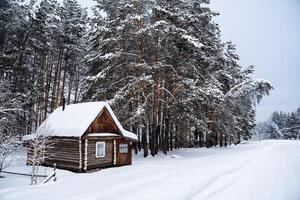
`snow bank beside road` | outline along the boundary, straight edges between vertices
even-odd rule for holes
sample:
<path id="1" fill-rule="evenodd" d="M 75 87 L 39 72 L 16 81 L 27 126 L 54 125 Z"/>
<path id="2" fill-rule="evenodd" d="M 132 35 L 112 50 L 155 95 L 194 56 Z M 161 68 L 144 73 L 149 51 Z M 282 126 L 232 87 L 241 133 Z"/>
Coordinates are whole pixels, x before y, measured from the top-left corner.
<path id="1" fill-rule="evenodd" d="M 0 189 L 0 199 L 60 199 L 69 200 L 83 199 L 100 200 L 126 199 L 131 200 L 140 199 L 149 200 L 158 199 L 183 200 L 188 199 L 199 200 L 203 199 L 222 200 L 226 199 L 235 200 L 261 200 L 300 200 L 300 141 L 263 141 L 261 142 L 254 142 L 226 148 L 196 149 L 183 149 L 174 151 L 169 155 L 176 155 L 175 158 L 161 155 L 157 157 L 144 159 L 140 157 L 135 158 L 132 166 L 106 169 L 93 173 L 84 174 L 62 173 L 57 183 L 34 186 L 26 186 L 14 188 Z"/>

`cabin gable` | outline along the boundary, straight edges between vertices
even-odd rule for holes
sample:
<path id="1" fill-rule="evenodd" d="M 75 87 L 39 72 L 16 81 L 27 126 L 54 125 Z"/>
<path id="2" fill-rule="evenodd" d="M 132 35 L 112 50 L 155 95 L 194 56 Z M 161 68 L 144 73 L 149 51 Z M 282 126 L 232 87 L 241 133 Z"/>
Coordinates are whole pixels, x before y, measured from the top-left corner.
<path id="1" fill-rule="evenodd" d="M 85 134 L 92 133 L 113 133 L 120 134 L 120 131 L 117 125 L 110 114 L 108 110 L 104 107 L 96 118 L 85 132 Z"/>

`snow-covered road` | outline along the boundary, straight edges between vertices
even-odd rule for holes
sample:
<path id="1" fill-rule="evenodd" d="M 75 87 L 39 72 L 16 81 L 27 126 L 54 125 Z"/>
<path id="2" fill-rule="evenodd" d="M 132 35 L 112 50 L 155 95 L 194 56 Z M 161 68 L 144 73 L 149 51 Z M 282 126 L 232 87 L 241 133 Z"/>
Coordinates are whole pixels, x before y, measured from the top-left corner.
<path id="1" fill-rule="evenodd" d="M 140 199 L 147 200 L 159 199 L 168 200 L 184 200 L 188 199 L 195 200 L 207 199 L 216 200 L 300 200 L 300 141 L 264 141 L 238 145 L 225 148 L 197 149 L 182 149 L 170 153 L 171 156 L 160 156 L 153 158 L 144 159 L 140 157 L 136 157 L 132 166 L 121 167 L 102 170 L 98 172 L 86 174 L 81 174 L 67 173 L 61 170 L 58 176 L 58 182 L 36 186 L 26 186 L 0 189 L 0 199 L 31 199 L 80 200 L 78 199 L 99 200 L 127 199 L 130 200 Z"/>

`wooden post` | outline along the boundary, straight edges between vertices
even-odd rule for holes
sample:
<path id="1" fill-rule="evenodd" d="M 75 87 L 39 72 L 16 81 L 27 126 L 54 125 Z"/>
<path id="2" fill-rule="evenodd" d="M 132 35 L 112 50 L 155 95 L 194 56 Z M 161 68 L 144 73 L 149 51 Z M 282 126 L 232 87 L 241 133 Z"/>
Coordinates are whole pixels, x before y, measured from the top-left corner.
<path id="1" fill-rule="evenodd" d="M 84 169 L 86 172 L 87 168 L 87 157 L 88 149 L 87 151 L 88 145 L 88 141 L 86 138 L 85 143 L 85 149 L 84 162 Z"/>
<path id="2" fill-rule="evenodd" d="M 83 170 L 82 169 L 82 145 L 81 138 L 79 138 L 79 171 Z"/>
<path id="3" fill-rule="evenodd" d="M 63 112 L 65 109 L 65 97 L 63 95 L 62 98 L 61 104 L 63 105 L 61 105 L 62 107 Z"/>
<path id="4" fill-rule="evenodd" d="M 54 181 L 55 183 L 57 179 L 56 174 L 56 163 L 54 163 Z"/>
<path id="5" fill-rule="evenodd" d="M 117 157 L 116 153 L 117 153 L 116 145 L 116 141 L 114 138 L 113 143 L 113 164 L 115 167 L 117 162 L 116 161 Z"/>

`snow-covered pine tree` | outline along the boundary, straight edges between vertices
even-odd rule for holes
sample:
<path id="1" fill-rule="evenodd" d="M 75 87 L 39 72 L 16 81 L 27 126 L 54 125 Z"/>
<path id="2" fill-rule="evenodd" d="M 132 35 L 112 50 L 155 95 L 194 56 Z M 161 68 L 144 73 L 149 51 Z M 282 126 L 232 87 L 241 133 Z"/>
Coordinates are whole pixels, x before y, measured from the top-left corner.
<path id="1" fill-rule="evenodd" d="M 62 75 L 61 94 L 59 94 L 61 97 L 66 96 L 67 105 L 72 102 L 76 103 L 78 101 L 80 94 L 80 90 L 79 86 L 83 77 L 86 72 L 86 67 L 84 61 L 84 57 L 86 53 L 87 49 L 87 21 L 88 23 L 87 15 L 87 11 L 80 6 L 76 0 L 64 0 L 62 5 L 62 9 L 60 15 L 62 26 L 62 31 L 63 43 L 65 50 L 63 67 L 62 68 Z M 59 100 L 62 101 L 62 98 Z"/>
<path id="2" fill-rule="evenodd" d="M 109 100 L 123 123 L 134 132 L 138 133 L 140 140 L 138 144 L 139 150 L 142 142 L 146 157 L 149 143 L 151 154 L 155 155 L 159 150 L 165 152 L 175 147 L 193 145 L 196 138 L 200 138 L 199 144 L 203 145 L 205 140 L 207 147 L 221 143 L 227 144 L 227 138 L 235 139 L 243 137 L 247 139 L 254 124 L 254 115 L 253 104 L 254 100 L 266 94 L 270 86 L 266 83 L 253 81 L 250 76 L 251 70 L 243 70 L 238 64 L 238 57 L 235 52 L 234 46 L 230 43 L 221 43 L 219 26 L 211 20 L 217 13 L 212 12 L 207 5 L 210 1 L 168 1 L 164 0 L 148 1 L 135 1 L 117 2 L 98 0 L 98 15 L 94 21 L 93 30 L 91 34 L 92 44 L 87 60 L 89 67 L 88 76 L 85 81 L 83 100 Z M 240 131 L 246 132 L 241 136 Z"/>
<path id="3" fill-rule="evenodd" d="M 5 109 L 19 110 L 17 118 L 19 125 L 24 128 L 24 133 L 36 130 L 35 129 L 59 103 L 62 91 L 67 91 L 70 97 L 72 92 L 78 100 L 79 92 L 79 85 L 85 70 L 85 66 L 82 61 L 85 53 L 86 43 L 82 37 L 85 33 L 86 21 L 86 12 L 74 1 L 66 1 L 63 9 L 57 1 L 51 0 L 44 0 L 37 2 L 33 0 L 24 2 L 22 1 L 14 0 L 12 1 L 0 1 L 4 5 L 0 7 L 1 22 L 0 35 L 1 41 L 0 54 L 0 75 L 2 83 L 6 85 L 5 100 L 7 101 L 2 104 Z M 72 56 L 77 59 L 71 59 Z"/>
<path id="4" fill-rule="evenodd" d="M 149 36 L 149 31 L 146 24 L 146 20 L 149 20 L 148 1 L 98 1 L 98 9 L 102 12 L 98 12 L 97 17 L 93 21 L 97 24 L 92 31 L 90 35 L 91 41 L 91 48 L 87 57 L 87 62 L 90 67 L 84 85 L 84 91 L 83 100 L 110 100 L 112 105 L 120 118 L 128 128 L 133 129 L 139 133 L 146 132 L 141 130 L 145 125 L 145 117 L 140 117 L 145 115 L 145 97 L 149 91 L 146 91 L 147 85 L 151 84 L 151 73 L 148 56 L 145 52 L 148 47 L 149 43 L 146 42 Z M 147 141 L 147 136 L 143 134 L 143 140 Z M 141 134 L 138 138 L 142 139 Z M 125 110 L 128 112 L 123 112 Z"/>
<path id="5" fill-rule="evenodd" d="M 35 117 L 34 129 L 46 118 L 48 113 L 52 111 L 59 105 L 63 95 L 67 97 L 67 102 L 77 100 L 79 95 L 79 82 L 85 71 L 85 66 L 83 62 L 86 47 L 85 36 L 87 21 L 86 11 L 80 7 L 78 3 L 74 0 L 66 1 L 63 2 L 63 7 L 54 0 L 43 0 L 37 7 L 33 17 L 33 24 L 29 40 L 31 53 L 29 54 L 32 58 L 28 64 L 33 68 L 33 73 L 32 81 L 36 86 L 32 88 Z M 71 94 L 74 94 L 75 97 L 71 99 Z"/>
<path id="6" fill-rule="evenodd" d="M 222 93 L 219 80 L 214 75 L 221 67 L 220 61 L 222 57 L 222 46 L 217 25 L 211 20 L 216 14 L 207 7 L 207 1 L 191 1 L 187 2 L 181 1 L 157 1 L 159 6 L 157 10 L 161 11 L 170 25 L 171 32 L 169 37 L 167 37 L 166 53 L 169 57 L 166 63 L 174 68 L 178 78 L 176 82 L 172 81 L 174 88 L 176 88 L 176 104 L 172 108 L 173 126 L 175 131 L 175 144 L 177 144 L 179 135 L 176 132 L 187 133 L 180 135 L 180 140 L 184 145 L 188 144 L 192 134 L 191 127 L 196 127 L 197 131 L 201 134 L 200 138 L 204 138 L 203 133 L 207 132 L 210 127 L 206 125 L 209 120 L 204 112 L 211 112 L 208 108 Z M 176 126 L 181 128 L 176 131 Z"/>
<path id="7" fill-rule="evenodd" d="M 32 61 L 28 63 L 33 69 L 33 75 L 32 80 L 35 84 L 35 87 L 32 88 L 32 97 L 34 100 L 35 105 L 34 112 L 35 112 L 34 129 L 42 122 L 46 119 L 48 111 L 49 102 L 50 94 L 50 85 L 52 77 L 53 71 L 53 63 L 55 58 L 57 54 L 56 47 L 56 43 L 58 36 L 61 32 L 61 30 L 59 26 L 60 20 L 58 16 L 58 12 L 60 8 L 56 1 L 52 0 L 42 0 L 36 9 L 33 18 L 33 22 L 32 31 L 30 39 L 30 46 L 31 48 L 29 57 L 32 57 Z M 32 54 L 34 51 L 34 56 Z"/>
<path id="8" fill-rule="evenodd" d="M 34 2 L 32 1 L 28 4 L 23 4 L 22 1 L 15 0 L 9 1 L 3 0 L 0 4 L 0 21 L 1 25 L 0 30 L 0 75 L 1 85 L 5 88 L 5 92 L 0 94 L 2 96 L 0 102 L 2 108 L 10 110 L 10 114 L 14 115 L 17 121 L 18 127 L 22 127 L 26 130 L 28 120 L 30 116 L 29 112 L 26 112 L 31 104 L 31 99 L 25 97 L 29 96 L 32 83 L 30 78 L 32 69 L 25 65 L 27 61 L 26 54 L 32 21 L 30 16 L 32 7 Z M 12 112 L 17 111 L 19 112 Z"/>
<path id="9" fill-rule="evenodd" d="M 288 113 L 289 112 L 278 111 L 274 111 L 271 115 L 269 120 L 261 125 L 260 129 L 264 128 L 266 131 L 264 132 L 267 132 L 266 136 L 267 138 L 276 139 L 300 139 L 300 117 L 299 113 L 300 109 L 298 108 L 296 111 Z"/>

